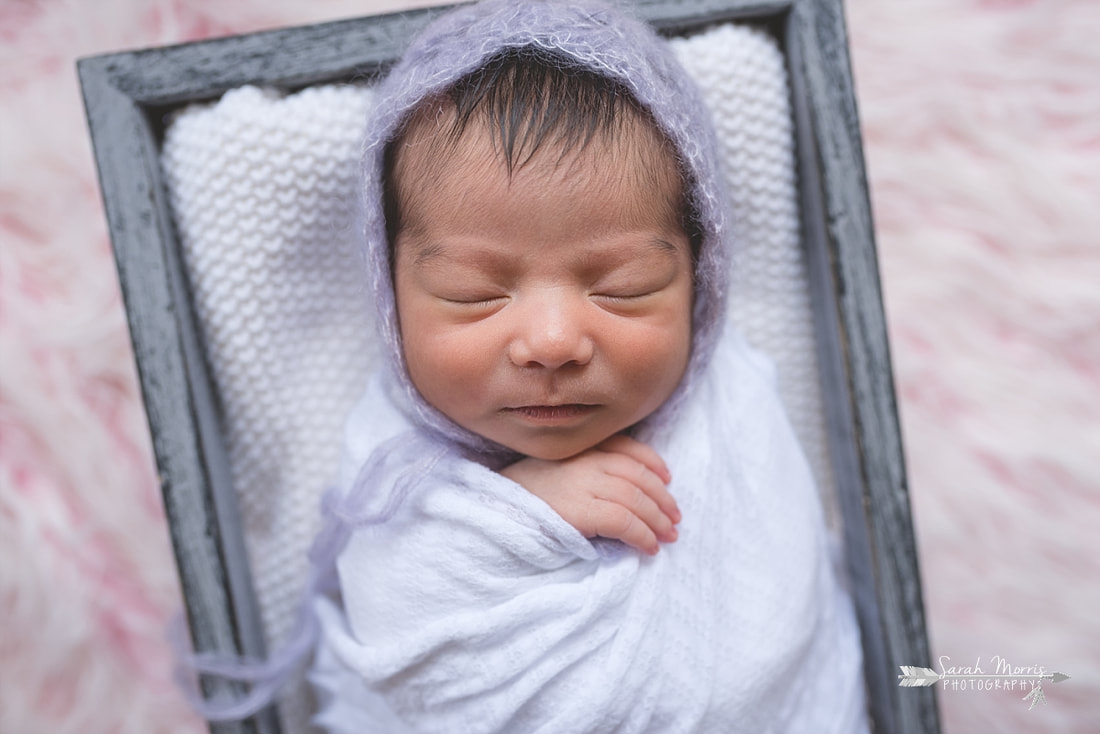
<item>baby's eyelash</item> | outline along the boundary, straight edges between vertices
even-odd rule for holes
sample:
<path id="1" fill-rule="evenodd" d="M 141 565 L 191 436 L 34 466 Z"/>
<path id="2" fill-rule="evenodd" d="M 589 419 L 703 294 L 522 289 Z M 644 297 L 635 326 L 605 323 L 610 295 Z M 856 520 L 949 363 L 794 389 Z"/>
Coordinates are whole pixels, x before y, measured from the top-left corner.
<path id="1" fill-rule="evenodd" d="M 621 294 L 597 293 L 592 295 L 597 296 L 595 297 L 613 301 L 623 301 L 636 300 L 650 295 L 654 292 L 645 292 L 643 293 Z"/>
<path id="2" fill-rule="evenodd" d="M 443 300 L 448 303 L 463 306 L 468 306 L 472 307 L 492 305 L 498 303 L 505 297 L 503 296 L 496 296 L 479 299 L 468 300 L 462 299 L 450 299 L 444 298 Z"/>

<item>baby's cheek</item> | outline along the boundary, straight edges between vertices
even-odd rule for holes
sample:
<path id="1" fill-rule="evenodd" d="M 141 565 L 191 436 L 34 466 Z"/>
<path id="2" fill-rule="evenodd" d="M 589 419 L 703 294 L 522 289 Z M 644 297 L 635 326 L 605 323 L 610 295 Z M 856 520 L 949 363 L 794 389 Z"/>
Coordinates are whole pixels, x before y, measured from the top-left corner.
<path id="1" fill-rule="evenodd" d="M 491 347 L 480 342 L 460 329 L 450 327 L 417 333 L 406 340 L 405 352 L 408 369 L 414 384 L 424 397 L 441 409 L 453 402 L 482 395 L 485 382 L 492 371 Z"/>
<path id="2" fill-rule="evenodd" d="M 647 406 L 651 409 L 658 407 L 678 386 L 684 374 L 690 356 L 691 338 L 689 325 L 670 320 L 666 323 L 626 333 L 620 335 L 619 352 L 622 356 L 620 361 L 628 381 L 637 389 L 648 394 L 647 403 L 657 403 Z"/>
<path id="3" fill-rule="evenodd" d="M 686 361 L 690 348 L 691 337 L 689 320 L 682 318 L 677 314 L 667 314 L 660 318 L 653 319 L 648 322 L 634 324 L 635 328 L 618 330 L 614 337 L 622 342 L 620 350 L 625 352 L 634 350 L 640 359 L 658 363 Z"/>

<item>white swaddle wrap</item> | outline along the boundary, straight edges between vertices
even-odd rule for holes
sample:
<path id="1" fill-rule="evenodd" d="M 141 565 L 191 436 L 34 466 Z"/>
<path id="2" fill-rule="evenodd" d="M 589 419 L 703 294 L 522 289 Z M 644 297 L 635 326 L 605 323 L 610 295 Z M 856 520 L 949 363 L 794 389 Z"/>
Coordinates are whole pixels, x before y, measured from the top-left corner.
<path id="1" fill-rule="evenodd" d="M 375 380 L 347 423 L 348 467 L 377 462 L 371 482 L 356 481 L 328 506 L 352 531 L 337 565 L 342 602 L 319 601 L 323 642 L 311 678 L 320 692 L 321 711 L 315 722 L 333 732 L 654 732 L 806 732 L 866 732 L 859 638 L 850 602 L 833 575 L 817 491 L 777 395 L 770 365 L 727 326 L 709 368 L 695 385 L 674 423 L 644 438 L 666 461 L 673 477 L 670 488 L 683 514 L 678 540 L 649 558 L 617 541 L 586 539 L 526 489 L 413 430 L 389 400 L 382 380 Z"/>

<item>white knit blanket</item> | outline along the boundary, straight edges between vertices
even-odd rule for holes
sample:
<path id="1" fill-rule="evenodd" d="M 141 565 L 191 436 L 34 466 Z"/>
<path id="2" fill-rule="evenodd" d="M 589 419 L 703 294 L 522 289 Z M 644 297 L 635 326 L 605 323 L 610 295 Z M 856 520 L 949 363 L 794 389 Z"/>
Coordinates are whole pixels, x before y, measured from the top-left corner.
<path id="1" fill-rule="evenodd" d="M 234 483 L 239 496 L 251 566 L 269 640 L 277 643 L 288 630 L 306 575 L 305 550 L 318 528 L 319 493 L 336 479 L 342 422 L 368 376 L 375 351 L 350 218 L 361 130 L 371 91 L 350 86 L 325 86 L 286 96 L 249 87 L 231 91 L 215 104 L 192 107 L 179 114 L 166 129 L 163 164 L 210 364 L 223 406 Z M 788 91 L 782 54 L 769 36 L 748 28 L 726 26 L 671 43 L 714 111 L 738 238 L 731 292 L 731 316 L 751 343 L 776 363 L 781 396 L 824 495 L 827 515 L 834 516 L 807 286 L 800 243 Z M 300 730 L 303 707 L 288 711 L 292 731 Z"/>

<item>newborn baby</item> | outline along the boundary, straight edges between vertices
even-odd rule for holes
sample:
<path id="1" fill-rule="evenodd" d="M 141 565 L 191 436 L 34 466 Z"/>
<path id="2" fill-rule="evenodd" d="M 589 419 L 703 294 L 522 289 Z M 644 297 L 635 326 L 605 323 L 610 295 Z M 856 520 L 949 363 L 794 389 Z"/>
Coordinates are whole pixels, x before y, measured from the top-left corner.
<path id="1" fill-rule="evenodd" d="M 617 538 L 653 554 L 659 540 L 674 540 L 679 514 L 666 486 L 669 471 L 654 450 L 624 433 L 662 406 L 681 383 L 691 348 L 693 258 L 690 214 L 674 152 L 646 113 L 616 84 L 585 70 L 566 70 L 555 58 L 522 50 L 499 55 L 444 95 L 421 103 L 394 144 L 388 179 L 393 203 L 388 211 L 398 319 L 408 376 L 422 398 L 459 426 L 525 457 L 501 470 L 547 503 L 585 535 Z"/>
<path id="2" fill-rule="evenodd" d="M 492 1 L 456 10 L 424 31 L 377 92 L 364 155 L 365 242 L 387 362 L 348 421 L 345 482 L 326 502 L 328 521 L 315 557 L 334 583 L 315 603 L 321 635 L 312 676 L 322 706 L 315 723 L 333 732 L 866 732 L 859 638 L 851 606 L 829 563 L 821 509 L 809 470 L 781 408 L 770 366 L 727 323 L 725 304 L 731 237 L 710 123 L 687 77 L 652 30 L 600 3 Z"/>

